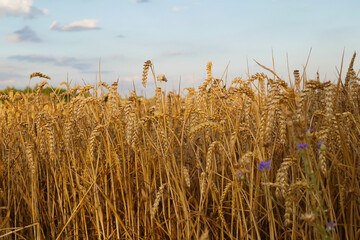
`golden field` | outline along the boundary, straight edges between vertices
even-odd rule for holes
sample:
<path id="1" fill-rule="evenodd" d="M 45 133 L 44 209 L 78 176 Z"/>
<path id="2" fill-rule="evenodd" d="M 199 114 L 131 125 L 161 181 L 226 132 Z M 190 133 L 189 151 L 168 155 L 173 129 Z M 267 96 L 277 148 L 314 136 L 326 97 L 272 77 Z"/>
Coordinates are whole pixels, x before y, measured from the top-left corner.
<path id="1" fill-rule="evenodd" d="M 272 71 L 254 74 L 247 79 L 236 78 L 226 85 L 224 79 L 217 79 L 212 75 L 211 62 L 207 66 L 207 77 L 199 88 L 189 88 L 165 93 L 162 88 L 166 79 L 162 74 L 157 79 L 150 61 L 145 62 L 143 73 L 143 85 L 153 79 L 156 86 L 155 97 L 151 99 L 139 98 L 135 90 L 125 100 L 118 94 L 116 82 L 110 86 L 103 82 L 93 86 L 76 86 L 72 88 L 66 83 L 67 91 L 60 94 L 55 88 L 49 98 L 41 94 L 41 89 L 52 81 L 40 82 L 37 92 L 0 94 L 0 238 L 11 239 L 248 239 L 360 239 L 360 84 L 353 67 L 355 54 L 346 74 L 331 82 L 306 79 L 306 75 L 296 70 L 290 82 L 283 81 Z M 40 77 L 48 81 L 46 74 L 34 73 L 29 78 Z"/>

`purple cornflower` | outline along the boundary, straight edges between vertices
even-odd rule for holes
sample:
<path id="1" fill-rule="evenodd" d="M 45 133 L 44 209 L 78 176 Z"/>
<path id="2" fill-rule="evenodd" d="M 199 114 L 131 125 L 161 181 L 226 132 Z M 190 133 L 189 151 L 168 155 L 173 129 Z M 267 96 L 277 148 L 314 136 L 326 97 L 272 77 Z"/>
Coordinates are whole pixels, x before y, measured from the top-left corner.
<path id="1" fill-rule="evenodd" d="M 258 166 L 259 170 L 261 171 L 265 169 L 271 169 L 271 165 L 269 164 L 271 164 L 271 160 L 267 161 L 261 161 Z"/>
<path id="2" fill-rule="evenodd" d="M 335 222 L 331 221 L 330 220 L 327 224 L 326 232 L 327 231 L 335 231 L 335 228 L 337 224 Z"/>
<path id="3" fill-rule="evenodd" d="M 298 144 L 297 147 L 301 149 L 304 149 L 308 147 L 308 144 Z"/>
<path id="4" fill-rule="evenodd" d="M 313 129 L 309 127 L 310 128 L 308 128 L 302 132 L 305 133 L 307 137 L 311 137 L 312 133 L 313 133 Z"/>
<path id="5" fill-rule="evenodd" d="M 319 145 L 318 143 L 317 148 L 318 149 L 322 151 L 324 151 L 326 148 L 325 143 L 323 141 L 319 141 Z"/>
<path id="6" fill-rule="evenodd" d="M 243 172 L 240 170 L 236 172 L 236 177 L 241 181 L 243 181 L 245 178 Z"/>

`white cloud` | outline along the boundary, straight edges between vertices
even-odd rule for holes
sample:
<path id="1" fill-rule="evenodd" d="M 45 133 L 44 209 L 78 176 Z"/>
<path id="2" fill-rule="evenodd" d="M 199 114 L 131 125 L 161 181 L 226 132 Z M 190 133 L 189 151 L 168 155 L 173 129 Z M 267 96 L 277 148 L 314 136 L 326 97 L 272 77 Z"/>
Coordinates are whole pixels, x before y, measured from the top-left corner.
<path id="1" fill-rule="evenodd" d="M 46 9 L 40 9 L 36 7 L 33 6 L 33 1 L 31 0 L 0 0 L 0 17 L 5 16 L 3 15 L 14 16 L 24 16 L 29 18 L 33 18 L 40 15 L 48 15 L 49 11 Z"/>
<path id="2" fill-rule="evenodd" d="M 187 7 L 186 6 L 182 7 L 173 6 L 172 9 L 172 11 L 177 12 L 187 9 Z"/>
<path id="3" fill-rule="evenodd" d="M 1 0 L 0 3 L 0 15 L 6 15 L 4 14 L 13 15 L 25 15 L 30 13 L 33 2 L 32 0 Z"/>
<path id="4" fill-rule="evenodd" d="M 30 13 L 26 15 L 26 18 L 32 19 L 38 16 L 45 15 L 49 15 L 49 10 L 47 9 L 42 9 L 35 7 L 31 7 L 31 9 Z"/>
<path id="5" fill-rule="evenodd" d="M 100 29 L 100 28 L 96 26 L 99 20 L 93 19 L 83 19 L 85 20 L 77 21 L 73 22 L 69 24 L 61 26 L 57 21 L 55 21 L 50 25 L 49 29 L 57 31 L 66 31 L 73 32 L 78 31 L 93 30 Z"/>
<path id="6" fill-rule="evenodd" d="M 176 51 L 172 52 L 165 52 L 161 55 L 166 56 L 177 56 L 184 55 L 184 53 L 179 51 Z"/>
<path id="7" fill-rule="evenodd" d="M 191 51 L 192 52 L 180 51 L 166 51 L 162 53 L 162 56 L 167 57 L 179 56 L 183 56 L 194 55 L 195 52 Z"/>
<path id="8" fill-rule="evenodd" d="M 7 86 L 16 82 L 16 80 L 14 79 L 8 79 L 6 80 L 2 80 L 0 81 L 0 85 L 2 85 Z"/>
<path id="9" fill-rule="evenodd" d="M 129 76 L 121 78 L 122 81 L 129 82 L 133 82 L 137 83 L 135 82 L 140 82 L 142 78 L 143 77 L 139 75 L 135 75 L 133 76 Z"/>
<path id="10" fill-rule="evenodd" d="M 7 62 L 0 62 L 0 73 L 5 72 L 3 71 L 10 72 L 17 72 L 15 71 L 19 69 L 13 65 L 11 65 Z"/>
<path id="11" fill-rule="evenodd" d="M 52 57 L 53 56 L 43 55 L 34 54 L 32 55 L 19 55 L 9 56 L 8 59 L 16 60 L 20 61 L 37 62 L 56 62 L 56 58 Z"/>
<path id="12" fill-rule="evenodd" d="M 16 83 L 20 82 L 24 79 L 26 78 L 26 77 L 17 73 L 16 73 L 18 69 L 13 69 L 10 65 L 10 68 L 8 68 L 9 66 L 7 65 L 5 69 L 5 65 L 0 64 L 0 86 L 4 86 L 15 85 L 14 83 Z"/>
<path id="13" fill-rule="evenodd" d="M 187 76 L 182 76 L 181 78 L 181 82 L 185 84 L 187 86 L 195 85 L 200 82 L 201 82 L 202 78 L 202 77 L 195 75 L 185 75 Z"/>
<path id="14" fill-rule="evenodd" d="M 14 32 L 14 34 L 7 37 L 7 41 L 12 42 L 40 42 L 41 40 L 37 35 L 30 27 L 26 26 L 24 28 Z"/>
<path id="15" fill-rule="evenodd" d="M 59 58 L 48 55 L 39 55 L 35 54 L 33 55 L 18 55 L 10 56 L 7 58 L 11 60 L 24 61 L 34 63 L 34 62 L 45 63 L 49 63 L 53 64 L 57 66 L 61 66 L 70 67 L 83 71 L 89 70 L 91 68 L 91 64 L 86 63 L 88 62 L 71 57 L 61 57 Z"/>
<path id="16" fill-rule="evenodd" d="M 16 34 L 12 35 L 11 35 L 6 38 L 7 41 L 10 42 L 21 42 L 20 37 Z"/>
<path id="17" fill-rule="evenodd" d="M 137 3 L 142 3 L 149 2 L 149 0 L 131 0 L 132 2 Z"/>

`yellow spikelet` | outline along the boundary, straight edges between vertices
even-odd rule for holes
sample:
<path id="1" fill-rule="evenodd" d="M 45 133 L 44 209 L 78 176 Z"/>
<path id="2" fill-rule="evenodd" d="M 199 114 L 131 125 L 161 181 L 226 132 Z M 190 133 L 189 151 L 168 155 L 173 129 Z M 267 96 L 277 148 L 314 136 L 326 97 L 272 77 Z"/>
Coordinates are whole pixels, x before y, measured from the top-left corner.
<path id="1" fill-rule="evenodd" d="M 206 69 L 207 71 L 207 79 L 211 79 L 212 77 L 212 62 L 208 62 L 207 65 Z"/>
<path id="2" fill-rule="evenodd" d="M 146 61 L 143 68 L 142 83 L 144 87 L 145 88 L 146 88 L 147 78 L 149 69 L 152 65 L 152 63 L 149 59 L 148 61 Z"/>
<path id="3" fill-rule="evenodd" d="M 163 74 L 159 74 L 157 78 L 158 81 L 163 82 L 167 82 L 168 81 L 165 75 Z"/>
<path id="4" fill-rule="evenodd" d="M 202 123 L 194 127 L 189 133 L 190 136 L 192 136 L 200 131 L 204 129 L 211 128 L 209 129 L 217 130 L 222 133 L 224 132 L 224 131 L 223 127 L 219 124 L 214 122 L 204 122 L 206 123 Z"/>
<path id="5" fill-rule="evenodd" d="M 295 85 L 297 89 L 298 89 L 298 88 L 300 85 L 300 81 L 301 81 L 300 77 L 299 70 L 294 70 Z"/>
<path id="6" fill-rule="evenodd" d="M 39 72 L 35 72 L 30 75 L 30 79 L 34 78 L 35 77 L 45 78 L 50 80 L 51 78 L 48 76 Z"/>

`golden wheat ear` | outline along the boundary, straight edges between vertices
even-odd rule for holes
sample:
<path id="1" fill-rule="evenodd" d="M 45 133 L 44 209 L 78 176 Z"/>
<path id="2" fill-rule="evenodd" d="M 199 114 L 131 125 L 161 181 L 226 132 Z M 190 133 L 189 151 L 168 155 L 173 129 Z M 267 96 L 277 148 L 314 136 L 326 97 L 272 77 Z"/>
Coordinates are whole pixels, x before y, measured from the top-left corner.
<path id="1" fill-rule="evenodd" d="M 30 75 L 30 79 L 34 78 L 35 77 L 45 78 L 50 80 L 51 78 L 48 76 L 39 72 L 35 72 Z"/>
<path id="2" fill-rule="evenodd" d="M 149 60 L 144 63 L 142 79 L 142 83 L 144 87 L 145 88 L 146 88 L 147 78 L 149 69 L 152 64 L 153 63 Z"/>
<path id="3" fill-rule="evenodd" d="M 212 62 L 208 62 L 206 68 L 207 73 L 207 77 L 208 79 L 212 78 Z"/>
<path id="4" fill-rule="evenodd" d="M 167 82 L 168 81 L 165 75 L 163 74 L 159 74 L 157 78 L 158 81 L 161 82 Z"/>
<path id="5" fill-rule="evenodd" d="M 353 56 L 349 65 L 348 71 L 345 78 L 345 86 L 348 87 L 349 85 L 349 81 L 353 80 L 351 79 L 356 79 L 356 74 L 353 68 L 354 63 L 356 56 L 356 52 L 354 52 Z"/>

